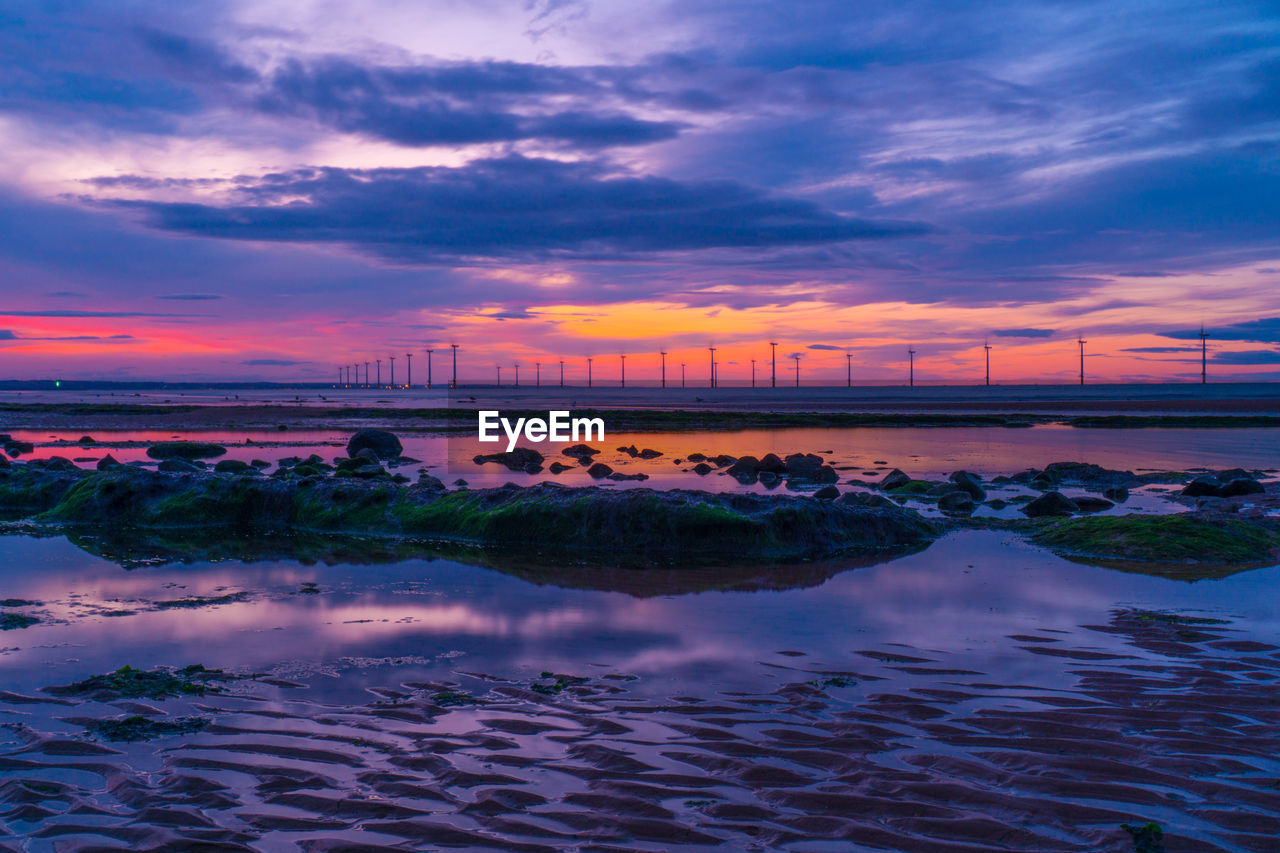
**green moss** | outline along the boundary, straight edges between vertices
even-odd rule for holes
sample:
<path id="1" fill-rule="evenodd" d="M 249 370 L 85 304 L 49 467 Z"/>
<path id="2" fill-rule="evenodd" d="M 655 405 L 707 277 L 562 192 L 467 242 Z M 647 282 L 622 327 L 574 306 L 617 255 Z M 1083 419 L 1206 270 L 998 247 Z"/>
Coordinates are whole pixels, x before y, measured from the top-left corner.
<path id="1" fill-rule="evenodd" d="M 923 495 L 930 491 L 936 484 L 929 481 L 913 479 L 900 487 L 888 490 L 895 495 Z"/>
<path id="2" fill-rule="evenodd" d="M 69 685 L 45 688 L 46 692 L 56 695 L 80 696 L 107 701 L 123 698 L 145 698 L 157 700 L 182 696 L 202 696 L 208 693 L 220 692 L 220 688 L 210 682 L 230 678 L 220 670 L 210 670 L 196 663 L 179 669 L 159 668 L 151 670 L 139 670 L 127 665 L 111 673 L 96 675 Z"/>
<path id="3" fill-rule="evenodd" d="M 585 684 L 590 680 L 588 678 L 554 673 L 547 671 L 543 671 L 540 676 L 541 681 L 533 683 L 530 686 L 533 691 L 546 695 L 558 695 L 568 688 Z"/>
<path id="4" fill-rule="evenodd" d="M 1164 563 L 1184 562 L 1222 564 L 1263 562 L 1269 560 L 1280 545 L 1280 533 L 1275 528 L 1244 519 L 1206 518 L 1185 514 L 1160 516 L 1127 515 L 1073 518 L 1051 523 L 1034 533 L 1033 540 L 1060 553 L 1117 560 Z"/>
<path id="5" fill-rule="evenodd" d="M 122 718 L 98 720 L 85 722 L 86 730 L 107 741 L 132 742 L 151 740 L 159 737 L 198 732 L 207 725 L 208 719 L 199 717 L 180 717 L 169 720 L 161 719 L 152 719 L 138 714 Z"/>
<path id="6" fill-rule="evenodd" d="M 441 707 L 452 707 L 472 704 L 476 704 L 477 700 L 469 694 L 459 691 L 443 691 L 435 693 L 432 698 L 433 703 Z"/>
<path id="7" fill-rule="evenodd" d="M 24 629 L 33 625 L 38 624 L 40 620 L 38 618 L 24 614 L 8 612 L 0 613 L 0 631 L 4 631 Z"/>

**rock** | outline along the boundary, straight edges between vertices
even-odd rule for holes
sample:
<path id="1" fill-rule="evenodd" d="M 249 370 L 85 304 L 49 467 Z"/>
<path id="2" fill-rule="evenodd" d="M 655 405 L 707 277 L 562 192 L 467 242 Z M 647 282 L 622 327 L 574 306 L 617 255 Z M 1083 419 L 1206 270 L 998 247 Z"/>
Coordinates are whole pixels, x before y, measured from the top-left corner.
<path id="1" fill-rule="evenodd" d="M 613 469 L 608 465 L 603 463 L 594 463 L 587 470 L 588 475 L 596 479 L 605 478 L 614 473 Z"/>
<path id="2" fill-rule="evenodd" d="M 382 460 L 379 456 L 372 448 L 364 447 L 354 454 L 352 459 L 363 460 L 368 463 L 380 464 Z"/>
<path id="3" fill-rule="evenodd" d="M 77 443 L 83 446 L 91 446 L 97 443 L 95 439 L 87 435 L 85 435 L 80 437 Z"/>
<path id="4" fill-rule="evenodd" d="M 858 506 L 874 508 L 898 508 L 899 505 L 882 495 L 873 493 L 855 492 L 845 492 L 837 499 L 837 503 Z"/>
<path id="5" fill-rule="evenodd" d="M 639 452 L 638 457 L 644 459 L 651 459 L 660 457 L 664 454 L 660 451 L 649 448 L 645 448 Z"/>
<path id="6" fill-rule="evenodd" d="M 1241 468 L 1234 468 L 1214 472 L 1214 476 L 1222 483 L 1224 484 L 1236 479 L 1255 479 L 1255 472 L 1247 471 Z"/>
<path id="7" fill-rule="evenodd" d="M 810 478 L 815 476 L 820 468 L 825 464 L 822 458 L 814 454 L 797 454 L 788 455 L 784 460 L 786 473 L 791 476 L 802 478 Z"/>
<path id="8" fill-rule="evenodd" d="M 511 470 L 524 471 L 528 473 L 536 473 L 541 470 L 544 457 L 540 452 L 527 448 L 518 447 L 513 450 L 491 454 L 474 456 L 473 461 L 477 464 L 483 464 L 489 462 L 496 462 L 505 466 Z"/>
<path id="9" fill-rule="evenodd" d="M 967 492 L 959 488 L 943 496 L 938 503 L 939 509 L 945 512 L 954 513 L 969 513 L 973 511 L 976 505 L 973 497 Z"/>
<path id="10" fill-rule="evenodd" d="M 33 460 L 30 464 L 47 470 L 56 471 L 69 471 L 78 470 L 77 466 L 69 459 L 59 456 L 54 456 L 44 460 Z"/>
<path id="11" fill-rule="evenodd" d="M 1038 469 L 1027 469 L 1007 478 L 1011 482 L 1025 485 L 1031 483 L 1035 478 L 1043 473 Z"/>
<path id="12" fill-rule="evenodd" d="M 767 488 L 774 488 L 780 483 L 781 479 L 778 473 L 761 470 L 758 475 L 759 482 Z"/>
<path id="13" fill-rule="evenodd" d="M 1114 507 L 1114 503 L 1103 498 L 1091 496 L 1083 496 L 1072 499 L 1077 505 L 1080 512 L 1091 513 L 1103 511 Z"/>
<path id="14" fill-rule="evenodd" d="M 964 491 L 957 485 L 950 482 L 935 484 L 924 493 L 929 496 L 940 497 L 959 491 Z"/>
<path id="15" fill-rule="evenodd" d="M 2 453 L 0 453 L 0 469 L 12 467 L 12 463 L 8 457 Z"/>
<path id="16" fill-rule="evenodd" d="M 422 488 L 437 491 L 443 490 L 446 488 L 443 482 L 438 478 L 432 475 L 425 473 L 420 473 L 418 478 L 417 485 Z"/>
<path id="17" fill-rule="evenodd" d="M 1116 485 L 1127 485 L 1136 479 L 1134 472 L 1109 469 L 1097 465 L 1075 462 L 1055 462 L 1046 466 L 1045 473 L 1054 478 L 1056 482 L 1069 482 L 1093 486 Z"/>
<path id="18" fill-rule="evenodd" d="M 711 472 L 713 468 L 705 462 L 701 462 L 694 466 L 693 471 L 700 475 L 705 475 Z"/>
<path id="19" fill-rule="evenodd" d="M 378 429 L 362 429 L 355 433 L 349 441 L 347 447 L 347 455 L 355 458 L 361 450 L 369 449 L 381 459 L 391 459 L 399 457 L 402 453 L 403 447 L 399 439 L 391 432 Z"/>
<path id="20" fill-rule="evenodd" d="M 147 456 L 153 459 L 162 460 L 198 460 L 218 457 L 226 454 L 226 448 L 217 444 L 201 442 L 177 441 L 161 442 L 150 446 L 147 450 Z"/>
<path id="21" fill-rule="evenodd" d="M 231 459 L 219 461 L 214 467 L 214 472 L 229 473 L 241 473 L 247 471 L 254 470 L 248 463 L 238 460 Z"/>
<path id="22" fill-rule="evenodd" d="M 282 469 L 296 466 L 302 464 L 301 458 L 296 456 L 282 458 L 278 461 L 277 466 Z M 347 461 L 349 465 L 353 465 L 357 467 L 364 463 L 361 461 L 349 459 Z"/>
<path id="23" fill-rule="evenodd" d="M 1079 507 L 1075 502 L 1057 491 L 1049 491 L 1023 506 L 1021 511 L 1029 517 L 1068 516 L 1078 511 Z"/>
<path id="24" fill-rule="evenodd" d="M 985 501 L 985 505 L 995 510 L 1000 510 L 1005 509 L 1008 505 L 1007 501 L 997 498 Z"/>
<path id="25" fill-rule="evenodd" d="M 1222 484 L 1213 476 L 1203 475 L 1195 478 L 1182 489 L 1181 494 L 1188 497 L 1194 497 L 1219 496 Z"/>
<path id="26" fill-rule="evenodd" d="M 760 464 L 760 460 L 753 456 L 748 455 L 739 458 L 728 469 L 726 473 L 743 482 L 750 482 L 756 479 Z"/>
<path id="27" fill-rule="evenodd" d="M 883 490 L 891 490 L 903 487 L 911 482 L 911 478 L 904 472 L 895 468 L 884 477 L 879 483 L 879 488 Z"/>
<path id="28" fill-rule="evenodd" d="M 768 453 L 758 462 L 757 469 L 758 472 L 767 472 L 775 474 L 781 474 L 786 472 L 786 466 L 782 459 L 773 453 Z"/>
<path id="29" fill-rule="evenodd" d="M 981 484 L 981 478 L 967 471 L 959 471 L 951 473 L 949 480 L 964 491 L 975 501 L 982 501 L 986 499 L 986 493 Z"/>
<path id="30" fill-rule="evenodd" d="M 813 496 L 817 499 L 824 500 L 833 500 L 841 496 L 838 488 L 832 485 L 826 485 L 816 491 Z"/>
<path id="31" fill-rule="evenodd" d="M 1252 494 L 1258 494 L 1266 492 L 1264 486 L 1256 480 L 1249 477 L 1239 477 L 1226 482 L 1219 491 L 1219 496 L 1225 498 L 1235 497 Z"/>
<path id="32" fill-rule="evenodd" d="M 1030 480 L 1029 485 L 1033 488 L 1044 490 L 1051 490 L 1055 488 L 1057 483 L 1054 477 L 1046 472 L 1039 472 Z"/>
<path id="33" fill-rule="evenodd" d="M 726 454 L 721 454 L 707 461 L 712 463 L 717 467 L 724 467 L 733 465 L 737 461 L 736 457 Z"/>
<path id="34" fill-rule="evenodd" d="M 180 458 L 168 458 L 159 463 L 158 470 L 167 473 L 201 473 L 204 469 Z"/>
<path id="35" fill-rule="evenodd" d="M 255 459 L 250 462 L 250 465 L 256 469 L 262 470 L 270 467 L 270 463 L 264 460 L 259 459 Z"/>
<path id="36" fill-rule="evenodd" d="M 453 482 L 453 486 L 460 487 L 465 487 L 469 485 L 465 479 L 459 478 Z"/>
<path id="37" fill-rule="evenodd" d="M 1129 492 L 1127 488 L 1118 486 L 1114 486 L 1104 489 L 1103 496 L 1116 503 L 1121 503 L 1126 502 L 1129 496 Z"/>
<path id="38" fill-rule="evenodd" d="M 834 468 L 828 465 L 823 465 L 811 478 L 814 482 L 823 483 L 835 483 L 839 481 L 839 474 Z"/>
<path id="39" fill-rule="evenodd" d="M 642 473 L 626 474 L 624 473 L 617 472 L 609 474 L 607 478 L 614 481 L 643 481 L 649 479 L 649 475 Z"/>
<path id="40" fill-rule="evenodd" d="M 565 465 L 556 460 L 548 466 L 548 470 L 553 474 L 559 474 L 568 470 L 572 470 L 572 466 Z"/>
<path id="41" fill-rule="evenodd" d="M 34 452 L 34 445 L 30 442 L 15 440 L 11 440 L 5 443 L 3 450 L 11 456 L 17 456 L 24 453 L 28 454 Z"/>
<path id="42" fill-rule="evenodd" d="M 703 453 L 695 452 L 688 455 L 687 459 L 691 462 L 701 462 L 706 460 L 707 458 Z"/>
<path id="43" fill-rule="evenodd" d="M 587 459 L 601 452 L 599 449 L 593 448 L 585 444 L 578 444 L 562 449 L 562 454 L 566 456 L 578 459 Z"/>

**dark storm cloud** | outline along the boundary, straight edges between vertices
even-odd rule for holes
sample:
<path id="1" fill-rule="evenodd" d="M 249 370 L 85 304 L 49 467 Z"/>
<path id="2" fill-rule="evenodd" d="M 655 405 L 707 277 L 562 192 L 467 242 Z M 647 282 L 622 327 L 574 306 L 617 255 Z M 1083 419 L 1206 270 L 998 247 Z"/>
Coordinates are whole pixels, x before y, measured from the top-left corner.
<path id="1" fill-rule="evenodd" d="M 770 195 L 732 181 L 684 182 L 654 177 L 613 177 L 598 164 L 511 157 L 471 162 L 466 167 L 362 170 L 318 169 L 274 174 L 239 188 L 244 202 L 220 207 L 206 204 L 124 201 L 116 204 L 144 211 L 154 227 L 201 236 L 246 240 L 347 244 L 383 257 L 424 262 L 442 259 L 578 256 L 598 259 L 648 253 L 730 247 L 752 248 L 892 238 L 927 233 L 927 225 L 898 221 L 872 221 L 840 215 L 809 201 Z"/>
<path id="2" fill-rule="evenodd" d="M 1055 334 L 1055 330 L 1050 329 L 1030 328 L 1022 328 L 1018 329 L 1007 329 L 993 330 L 993 334 L 999 337 L 1030 338 L 1047 338 L 1051 337 Z"/>
<path id="3" fill-rule="evenodd" d="M 1274 350 L 1251 350 L 1247 351 L 1220 351 L 1213 354 L 1210 359 L 1217 363 L 1241 366 L 1271 364 L 1280 364 L 1280 351 Z"/>
<path id="4" fill-rule="evenodd" d="M 1280 317 L 1270 317 L 1218 327 L 1212 327 L 1205 329 L 1211 339 L 1215 340 L 1266 343 L 1280 343 Z M 1178 339 L 1199 339 L 1201 328 L 1195 328 L 1155 333 L 1161 336 Z"/>

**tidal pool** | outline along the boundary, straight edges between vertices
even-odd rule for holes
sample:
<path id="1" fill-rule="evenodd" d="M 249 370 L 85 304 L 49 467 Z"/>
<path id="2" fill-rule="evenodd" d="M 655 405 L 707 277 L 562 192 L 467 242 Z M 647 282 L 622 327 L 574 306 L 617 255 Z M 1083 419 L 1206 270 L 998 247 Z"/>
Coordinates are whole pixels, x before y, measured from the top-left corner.
<path id="1" fill-rule="evenodd" d="M 1280 668 L 1280 566 L 1191 583 L 1070 563 L 1000 531 L 962 531 L 893 559 L 710 570 L 621 571 L 587 565 L 539 565 L 491 554 L 472 561 L 428 556 L 358 564 L 278 560 L 175 563 L 134 553 L 125 568 L 59 537 L 0 536 L 1 609 L 40 620 L 0 636 L 0 844 L 33 851 L 100 845 L 150 850 L 197 843 L 252 850 L 413 849 L 426 845 L 509 850 L 685 849 L 900 850 L 1133 850 L 1123 823 L 1160 822 L 1169 850 L 1266 850 L 1280 824 L 1280 713 L 1274 699 Z M 171 698 L 51 695 L 41 689 L 120 669 L 191 665 L 227 671 L 208 695 Z M 112 741 L 93 726 L 101 720 L 193 721 L 198 730 L 134 742 Z"/>

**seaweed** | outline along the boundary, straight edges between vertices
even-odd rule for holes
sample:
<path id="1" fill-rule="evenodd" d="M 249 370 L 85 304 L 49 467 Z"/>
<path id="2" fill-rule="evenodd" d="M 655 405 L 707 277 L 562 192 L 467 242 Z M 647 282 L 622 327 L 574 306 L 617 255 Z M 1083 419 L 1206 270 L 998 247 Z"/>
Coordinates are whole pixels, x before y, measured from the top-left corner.
<path id="1" fill-rule="evenodd" d="M 24 614 L 8 612 L 0 613 L 0 631 L 4 631 L 24 629 L 40 622 L 38 618 Z"/>
<path id="2" fill-rule="evenodd" d="M 140 715 L 132 715 L 127 717 L 83 722 L 86 730 L 107 741 L 126 742 L 134 742 L 151 740 L 160 737 L 193 733 L 204 729 L 210 720 L 203 717 L 180 717 L 169 720 L 155 719 Z"/>
<path id="3" fill-rule="evenodd" d="M 585 677 L 558 674 L 548 671 L 543 671 L 539 677 L 544 681 L 550 680 L 550 683 L 533 683 L 529 686 L 534 691 L 541 694 L 551 696 L 558 695 L 568 688 L 588 683 L 589 679 Z"/>
<path id="4" fill-rule="evenodd" d="M 59 696 L 77 696 L 91 699 L 110 700 L 125 698 L 145 698 L 159 700 L 183 696 L 199 696 L 221 692 L 221 688 L 209 682 L 228 680 L 232 678 L 221 670 L 208 669 L 198 663 L 175 669 L 160 667 L 150 670 L 142 670 L 126 665 L 113 672 L 96 675 L 71 684 L 44 688 L 45 692 Z"/>

